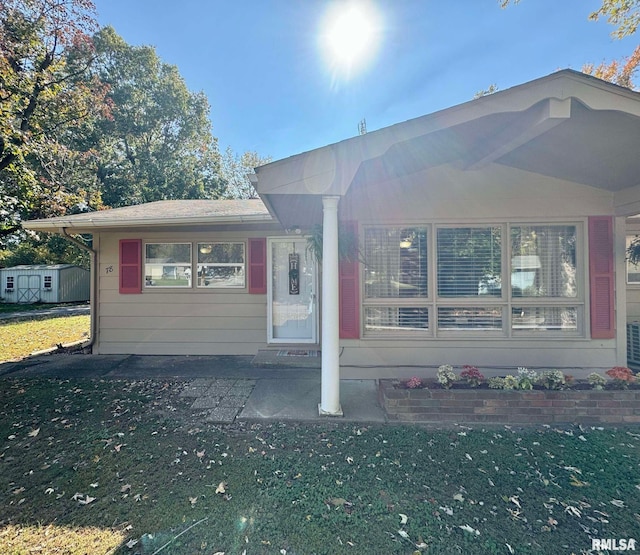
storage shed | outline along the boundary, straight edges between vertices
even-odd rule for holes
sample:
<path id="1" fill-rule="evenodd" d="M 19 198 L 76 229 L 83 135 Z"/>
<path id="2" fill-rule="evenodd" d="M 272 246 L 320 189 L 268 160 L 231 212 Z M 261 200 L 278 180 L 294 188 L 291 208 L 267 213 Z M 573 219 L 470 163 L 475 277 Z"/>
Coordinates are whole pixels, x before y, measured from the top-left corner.
<path id="1" fill-rule="evenodd" d="M 58 264 L 56 265 L 21 265 L 13 267 L 0 269 L 0 281 L 1 285 L 0 296 L 3 302 L 12 303 L 55 303 L 89 301 L 90 295 L 90 272 L 80 267 L 69 264 Z"/>

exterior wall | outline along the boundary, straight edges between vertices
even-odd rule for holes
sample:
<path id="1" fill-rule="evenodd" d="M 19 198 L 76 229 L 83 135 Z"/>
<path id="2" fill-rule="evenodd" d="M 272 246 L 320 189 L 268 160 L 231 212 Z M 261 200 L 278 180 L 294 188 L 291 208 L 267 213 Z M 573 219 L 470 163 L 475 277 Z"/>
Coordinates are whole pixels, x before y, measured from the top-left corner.
<path id="1" fill-rule="evenodd" d="M 105 354 L 251 355 L 266 347 L 267 331 L 267 294 L 249 294 L 247 289 L 197 289 L 143 288 L 142 294 L 119 294 L 119 239 L 140 239 L 144 242 L 246 241 L 250 237 L 265 237 L 259 232 L 208 232 L 194 232 L 158 233 L 148 232 L 103 233 L 95 238 L 99 249 L 97 314 L 99 326 L 93 353 Z"/>
<path id="2" fill-rule="evenodd" d="M 350 376 L 384 377 L 390 375 L 406 375 L 412 368 L 470 364 L 487 369 L 516 368 L 520 366 L 568 369 L 577 377 L 596 369 L 607 369 L 626 360 L 620 360 L 619 339 L 591 340 L 589 334 L 589 290 L 587 216 L 613 214 L 612 193 L 492 164 L 478 171 L 464 171 L 448 166 L 441 166 L 420 174 L 383 183 L 354 187 L 342 202 L 341 219 L 359 222 L 361 238 L 364 226 L 375 225 L 518 223 L 577 223 L 582 229 L 582 260 L 578 270 L 581 274 L 584 299 L 584 337 L 564 338 L 551 336 L 542 332 L 531 338 L 483 337 L 462 331 L 453 338 L 423 337 L 419 339 L 400 335 L 392 338 L 366 338 L 362 332 L 359 340 L 342 340 L 340 364 Z M 616 264 L 618 270 L 625 264 L 618 253 Z M 429 279 L 434 284 L 435 274 L 430 272 Z M 360 291 L 364 291 L 362 271 Z"/>

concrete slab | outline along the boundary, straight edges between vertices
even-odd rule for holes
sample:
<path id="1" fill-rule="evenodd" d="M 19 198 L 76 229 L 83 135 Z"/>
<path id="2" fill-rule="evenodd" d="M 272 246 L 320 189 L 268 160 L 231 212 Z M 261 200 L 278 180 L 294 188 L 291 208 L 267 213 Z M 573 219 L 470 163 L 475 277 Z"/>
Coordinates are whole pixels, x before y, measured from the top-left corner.
<path id="1" fill-rule="evenodd" d="M 309 421 L 326 421 L 332 417 L 320 416 L 317 411 L 320 400 L 320 379 L 292 379 L 285 382 L 278 380 L 259 380 L 256 385 L 238 419 L 245 420 L 267 419 Z M 341 402 L 344 417 L 335 417 L 336 421 L 381 422 L 386 422 L 386 416 L 378 401 L 378 388 L 375 380 L 341 380 Z"/>
<path id="2" fill-rule="evenodd" d="M 238 413 L 238 408 L 217 407 L 208 413 L 205 417 L 205 421 L 215 423 L 232 423 L 235 419 Z"/>

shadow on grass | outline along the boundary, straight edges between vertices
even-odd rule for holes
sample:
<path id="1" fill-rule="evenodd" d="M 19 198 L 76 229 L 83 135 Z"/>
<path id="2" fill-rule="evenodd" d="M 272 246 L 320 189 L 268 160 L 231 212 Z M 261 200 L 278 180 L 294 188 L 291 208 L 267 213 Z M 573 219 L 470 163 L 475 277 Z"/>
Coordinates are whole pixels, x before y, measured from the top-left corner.
<path id="1" fill-rule="evenodd" d="M 179 394 L 185 383 L 171 380 L 69 380 L 13 378 L 0 380 L 0 480 L 2 495 L 0 551 L 20 553 L 18 539 L 32 533 L 30 547 L 55 537 L 61 551 L 72 553 L 243 553 L 414 553 L 532 553 L 588 552 L 592 538 L 631 538 L 640 524 L 639 465 L 640 434 L 638 429 L 516 428 L 431 430 L 408 426 L 363 426 L 351 424 L 239 423 L 229 426 L 207 425 Z"/>

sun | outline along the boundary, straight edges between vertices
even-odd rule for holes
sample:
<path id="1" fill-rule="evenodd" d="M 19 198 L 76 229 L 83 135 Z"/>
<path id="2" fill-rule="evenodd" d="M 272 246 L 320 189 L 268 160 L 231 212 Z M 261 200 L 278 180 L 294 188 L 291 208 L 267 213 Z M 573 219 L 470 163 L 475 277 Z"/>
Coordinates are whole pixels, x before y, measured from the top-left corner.
<path id="1" fill-rule="evenodd" d="M 349 75 L 353 72 L 362 69 L 374 58 L 378 48 L 381 34 L 380 15 L 372 3 L 367 1 L 353 0 L 334 4 L 328 11 L 323 21 L 321 35 L 321 46 L 325 58 L 332 69 L 340 71 Z"/>

